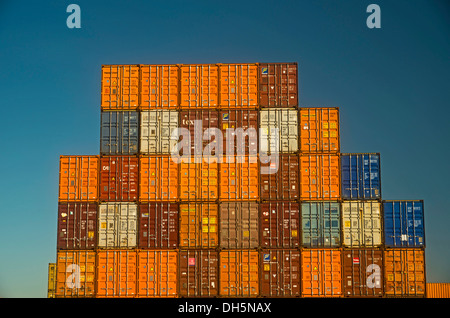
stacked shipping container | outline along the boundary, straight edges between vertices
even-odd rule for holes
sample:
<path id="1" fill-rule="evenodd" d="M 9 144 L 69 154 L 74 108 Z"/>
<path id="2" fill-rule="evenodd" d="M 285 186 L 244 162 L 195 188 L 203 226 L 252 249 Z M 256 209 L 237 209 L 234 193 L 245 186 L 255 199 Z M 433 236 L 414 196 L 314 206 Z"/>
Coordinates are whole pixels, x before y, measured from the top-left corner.
<path id="1" fill-rule="evenodd" d="M 110 65 L 102 67 L 100 154 L 92 156 L 61 156 L 58 217 L 57 262 L 48 269 L 55 276 L 49 282 L 49 297 L 419 297 L 425 297 L 424 227 L 423 201 L 381 201 L 380 157 L 378 153 L 340 153 L 339 109 L 335 107 L 298 107 L 298 72 L 296 63 L 244 64 L 144 65 Z"/>

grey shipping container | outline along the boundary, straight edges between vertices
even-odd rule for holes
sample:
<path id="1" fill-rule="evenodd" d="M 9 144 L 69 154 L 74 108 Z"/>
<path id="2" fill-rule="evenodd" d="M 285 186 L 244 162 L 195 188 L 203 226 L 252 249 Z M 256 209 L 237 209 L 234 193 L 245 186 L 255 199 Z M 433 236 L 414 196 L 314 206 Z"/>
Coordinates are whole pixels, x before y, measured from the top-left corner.
<path id="1" fill-rule="evenodd" d="M 139 137 L 139 122 L 138 118 L 139 116 L 138 112 L 132 111 L 101 111 L 100 153 L 103 155 L 132 155 L 138 153 Z"/>

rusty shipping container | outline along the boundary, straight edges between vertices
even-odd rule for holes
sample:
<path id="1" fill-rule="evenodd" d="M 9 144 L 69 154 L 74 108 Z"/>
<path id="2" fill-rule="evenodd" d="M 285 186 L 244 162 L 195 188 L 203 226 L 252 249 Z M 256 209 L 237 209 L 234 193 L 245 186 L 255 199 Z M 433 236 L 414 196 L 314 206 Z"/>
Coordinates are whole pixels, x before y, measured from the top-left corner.
<path id="1" fill-rule="evenodd" d="M 221 201 L 242 200 L 259 200 L 259 166 L 257 156 L 225 156 L 219 165 L 220 173 L 219 197 Z"/>
<path id="2" fill-rule="evenodd" d="M 340 176 L 339 155 L 310 155 L 300 154 L 300 200 L 336 200 L 340 199 Z"/>
<path id="3" fill-rule="evenodd" d="M 160 109 L 156 110 L 140 111 L 140 154 L 171 154 L 178 141 L 176 130 L 179 126 L 178 110 L 171 110 Z"/>
<path id="4" fill-rule="evenodd" d="M 59 187 L 59 201 L 85 201 L 92 202 L 98 200 L 99 174 L 99 156 L 60 156 Z"/>
<path id="5" fill-rule="evenodd" d="M 301 279 L 302 297 L 342 297 L 342 279 L 341 250 L 337 249 L 301 249 Z"/>
<path id="6" fill-rule="evenodd" d="M 179 69 L 178 65 L 140 65 L 140 70 L 139 93 L 140 99 L 139 110 L 160 109 L 158 108 L 167 109 L 176 109 L 179 105 Z"/>
<path id="7" fill-rule="evenodd" d="M 321 108 L 309 107 L 304 107 L 299 109 L 300 151 L 302 153 L 339 153 L 340 149 L 339 117 L 339 109 L 335 107 L 331 108 L 325 107 Z"/>
<path id="8" fill-rule="evenodd" d="M 95 288 L 96 268 L 96 255 L 95 251 L 83 249 L 84 250 L 61 250 L 57 251 L 56 274 L 56 292 L 55 294 L 57 298 L 63 298 L 94 297 L 96 294 Z"/>
<path id="9" fill-rule="evenodd" d="M 189 162 L 182 162 L 178 164 L 179 168 L 179 197 L 181 201 L 194 201 L 198 200 L 203 201 L 213 201 L 218 199 L 219 179 L 218 163 L 217 160 L 208 157 L 204 158 L 193 158 L 191 157 Z"/>
<path id="10" fill-rule="evenodd" d="M 229 155 L 257 155 L 258 151 L 258 111 L 250 109 L 230 109 L 223 109 L 219 111 L 219 127 L 221 131 L 223 139 L 223 143 L 218 145 L 219 154 Z"/>
<path id="11" fill-rule="evenodd" d="M 214 297 L 218 296 L 219 275 L 219 252 L 211 249 L 193 249 L 189 250 L 179 250 L 179 293 L 180 297 Z"/>
<path id="12" fill-rule="evenodd" d="M 257 64 L 218 64 L 219 76 L 219 108 L 225 108 L 235 107 L 238 108 L 258 108 L 258 68 Z"/>
<path id="13" fill-rule="evenodd" d="M 260 254 L 261 270 L 261 275 L 259 287 L 260 291 L 260 296 L 267 297 L 299 297 L 301 294 L 300 284 L 301 286 L 300 275 L 300 251 L 295 249 L 263 249 Z"/>
<path id="14" fill-rule="evenodd" d="M 137 250 L 137 297 L 143 298 L 154 297 L 178 297 L 178 282 L 177 278 L 178 266 L 178 250 L 165 250 L 158 249 L 154 250 Z"/>
<path id="15" fill-rule="evenodd" d="M 425 258 L 425 253 L 423 248 L 386 248 L 384 251 L 384 262 L 385 296 L 390 297 L 426 297 Z"/>
<path id="16" fill-rule="evenodd" d="M 220 233 L 220 247 L 225 249 L 238 248 L 257 248 L 259 245 L 259 206 L 257 202 L 235 201 L 221 201 L 219 205 Z"/>
<path id="17" fill-rule="evenodd" d="M 174 202 L 148 202 L 139 204 L 139 234 L 138 247 L 142 249 L 169 248 L 178 248 L 179 218 L 179 204 Z"/>
<path id="18" fill-rule="evenodd" d="M 60 202 L 58 205 L 58 218 L 57 241 L 57 249 L 95 249 L 97 245 L 97 229 L 98 205 L 94 202 Z"/>
<path id="19" fill-rule="evenodd" d="M 179 179 L 179 165 L 173 161 L 170 155 L 143 155 L 139 157 L 139 202 L 168 201 L 177 201 L 179 197 L 178 195 Z"/>
<path id="20" fill-rule="evenodd" d="M 343 292 L 345 297 L 383 297 L 383 251 L 380 249 L 371 249 L 367 248 L 363 249 L 342 249 Z"/>
<path id="21" fill-rule="evenodd" d="M 139 79 L 140 69 L 139 65 L 102 65 L 101 94 L 101 110 L 136 110 L 139 105 Z"/>
<path id="22" fill-rule="evenodd" d="M 427 283 L 426 286 L 426 292 L 427 298 L 450 298 L 450 283 Z"/>
<path id="23" fill-rule="evenodd" d="M 286 248 L 297 248 L 300 244 L 300 223 L 299 202 L 282 201 L 271 201 L 269 202 L 260 203 L 260 245 L 264 248 L 275 248 L 279 249 Z"/>
<path id="24" fill-rule="evenodd" d="M 257 250 L 253 249 L 224 249 L 219 252 L 219 295 L 229 297 L 257 297 L 259 294 L 259 254 Z"/>
<path id="25" fill-rule="evenodd" d="M 260 163 L 261 169 L 267 168 L 267 173 L 260 173 L 260 196 L 261 200 L 290 200 L 294 201 L 299 199 L 299 159 L 298 155 L 284 154 L 279 154 L 274 162 L 266 163 Z"/>
<path id="26" fill-rule="evenodd" d="M 298 68 L 297 63 L 258 63 L 259 89 L 259 103 L 260 107 L 298 107 Z"/>
<path id="27" fill-rule="evenodd" d="M 218 230 L 219 226 L 219 215 L 217 203 L 209 202 L 198 203 L 194 202 L 187 202 L 185 203 L 180 203 L 180 207 L 179 244 L 180 248 L 214 248 L 218 246 L 219 242 Z"/>
<path id="28" fill-rule="evenodd" d="M 100 201 L 136 201 L 138 198 L 139 168 L 139 158 L 135 156 L 102 156 L 100 159 Z"/>
<path id="29" fill-rule="evenodd" d="M 136 250 L 129 250 L 115 249 L 113 250 L 101 250 L 96 253 L 97 270 L 96 275 L 97 282 L 96 287 L 96 296 L 100 298 L 114 298 L 118 297 L 121 298 L 136 297 L 137 293 L 136 284 L 137 286 L 137 254 Z"/>
<path id="30" fill-rule="evenodd" d="M 180 108 L 184 109 L 187 108 L 217 108 L 219 105 L 219 73 L 218 66 L 214 64 L 184 64 L 179 66 L 180 70 Z"/>

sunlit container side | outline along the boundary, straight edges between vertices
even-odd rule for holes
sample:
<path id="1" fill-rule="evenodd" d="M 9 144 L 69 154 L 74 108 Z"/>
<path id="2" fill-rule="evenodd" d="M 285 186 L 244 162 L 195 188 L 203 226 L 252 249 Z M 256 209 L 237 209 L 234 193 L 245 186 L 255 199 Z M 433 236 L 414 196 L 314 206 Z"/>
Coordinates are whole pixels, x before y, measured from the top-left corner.
<path id="1" fill-rule="evenodd" d="M 206 201 L 213 201 L 218 199 L 218 194 L 219 174 L 218 169 L 219 165 L 217 161 L 208 157 L 200 158 L 200 162 L 196 162 L 198 158 L 193 158 L 188 162 L 182 162 L 178 164 L 179 168 L 179 190 L 180 188 L 179 197 L 181 201 L 193 201 L 197 200 Z"/>
<path id="2" fill-rule="evenodd" d="M 426 283 L 426 292 L 427 298 L 450 298 L 450 283 Z"/>
<path id="3" fill-rule="evenodd" d="M 112 250 L 98 250 L 96 259 L 97 265 L 96 278 L 97 276 L 96 295 L 99 298 L 121 298 L 136 297 L 137 293 L 137 254 L 136 250 L 129 250 L 116 249 Z"/>
<path id="4" fill-rule="evenodd" d="M 279 154 L 273 161 L 265 163 L 261 162 L 260 163 L 261 170 L 267 168 L 269 173 L 260 173 L 260 196 L 261 200 L 292 200 L 294 201 L 299 199 L 299 157 L 295 154 Z"/>
<path id="5" fill-rule="evenodd" d="M 179 103 L 178 99 L 179 93 L 179 67 L 176 65 L 140 65 L 140 78 L 139 85 L 140 89 L 139 91 L 140 99 L 139 110 L 158 109 L 162 108 L 165 109 L 174 109 L 178 107 Z"/>
<path id="6" fill-rule="evenodd" d="M 339 247 L 341 243 L 340 235 L 341 237 L 341 214 L 339 202 L 327 201 L 302 201 L 301 206 L 302 234 L 302 246 L 310 248 L 322 248 Z"/>
<path id="7" fill-rule="evenodd" d="M 138 260 L 137 267 L 138 274 L 137 281 L 137 297 L 144 298 L 162 297 L 167 298 L 178 297 L 178 282 L 177 278 L 178 268 L 178 251 L 173 249 L 169 250 L 154 249 L 156 250 L 137 250 L 137 256 Z"/>
<path id="8" fill-rule="evenodd" d="M 384 251 L 384 280 L 385 296 L 390 297 L 425 297 L 426 293 L 425 260 L 425 253 L 423 248 L 386 248 Z"/>
<path id="9" fill-rule="evenodd" d="M 180 70 L 180 108 L 217 108 L 219 105 L 219 75 L 218 66 L 214 64 L 184 64 L 179 66 Z"/>
<path id="10" fill-rule="evenodd" d="M 188 202 L 184 203 L 180 203 L 179 214 L 180 214 L 179 237 L 179 248 L 216 248 L 219 244 L 219 238 L 218 234 L 219 224 L 219 215 L 217 203 L 207 202 L 200 203 L 192 202 Z"/>
<path id="11" fill-rule="evenodd" d="M 97 245 L 97 217 L 98 205 L 94 202 L 60 202 L 58 205 L 58 218 L 57 241 L 57 249 L 95 249 Z"/>
<path id="12" fill-rule="evenodd" d="M 300 154 L 300 200 L 340 200 L 340 176 L 339 155 L 311 155 Z"/>
<path id="13" fill-rule="evenodd" d="M 242 108 L 258 108 L 258 68 L 257 64 L 218 64 L 219 76 L 219 108 L 225 108 L 233 107 Z"/>
<path id="14" fill-rule="evenodd" d="M 91 250 L 57 250 L 56 275 L 56 298 L 60 298 L 95 297 L 96 261 L 96 253 Z"/>
<path id="15" fill-rule="evenodd" d="M 142 154 L 139 158 L 139 201 L 142 202 L 167 201 L 173 202 L 178 200 L 179 196 L 178 193 L 179 181 L 179 165 L 173 161 L 170 155 L 152 155 L 148 156 Z"/>
<path id="16" fill-rule="evenodd" d="M 282 201 L 272 201 L 260 203 L 260 244 L 262 248 L 275 248 L 279 249 L 290 248 L 296 248 L 300 246 L 300 215 L 299 210 L 300 206 L 298 202 Z"/>
<path id="17" fill-rule="evenodd" d="M 222 249 L 219 253 L 219 295 L 229 297 L 257 297 L 259 294 L 259 252 L 255 249 Z"/>
<path id="18" fill-rule="evenodd" d="M 337 249 L 301 249 L 301 279 L 302 297 L 342 297 L 342 279 L 341 250 Z"/>
<path id="19" fill-rule="evenodd" d="M 225 156 L 219 166 L 220 181 L 219 192 L 219 197 L 221 201 L 242 200 L 259 200 L 259 166 L 257 156 Z"/>
<path id="20" fill-rule="evenodd" d="M 383 297 L 383 251 L 380 249 L 355 249 L 343 249 L 342 253 L 343 289 L 344 297 Z"/>
<path id="21" fill-rule="evenodd" d="M 371 200 L 367 200 L 348 201 L 346 200 L 341 202 L 342 210 L 342 229 L 343 245 L 346 247 L 374 247 L 381 246 L 383 242 L 382 237 L 382 227 L 381 204 L 379 201 Z"/>
<path id="22" fill-rule="evenodd" d="M 101 96 L 101 110 L 136 110 L 139 105 L 139 65 L 102 65 Z"/>
<path id="23" fill-rule="evenodd" d="M 219 252 L 212 249 L 196 249 L 192 250 L 179 250 L 179 280 L 179 297 L 214 297 L 218 296 L 219 274 Z"/>
<path id="24" fill-rule="evenodd" d="M 139 204 L 139 236 L 138 247 L 142 249 L 167 248 L 178 248 L 179 217 L 179 207 L 178 203 L 170 202 L 148 202 Z"/>
<path id="25" fill-rule="evenodd" d="M 257 248 L 259 245 L 259 206 L 257 202 L 233 201 L 221 201 L 219 205 L 220 235 L 220 247 L 225 249 L 236 248 Z"/>
<path id="26" fill-rule="evenodd" d="M 345 200 L 368 200 L 381 199 L 381 179 L 380 154 L 376 153 L 345 153 L 340 155 L 341 165 L 342 198 Z"/>
<path id="27" fill-rule="evenodd" d="M 179 111 L 179 118 L 180 128 L 184 130 L 185 129 L 189 132 L 189 136 L 185 136 L 181 130 L 180 142 L 178 146 L 182 148 L 177 150 L 180 155 L 201 156 L 206 156 L 209 154 L 214 155 L 218 152 L 220 145 L 219 136 L 215 136 L 213 130 L 219 129 L 219 114 L 217 110 L 205 109 L 184 109 Z M 189 154 L 186 153 L 187 149 L 191 150 Z M 185 138 L 191 138 L 186 141 Z"/>
<path id="28" fill-rule="evenodd" d="M 219 129 L 221 130 L 223 141 L 222 146 L 219 144 L 217 148 L 220 154 L 229 155 L 257 155 L 258 151 L 258 111 L 250 109 L 223 109 L 219 111 Z"/>
<path id="29" fill-rule="evenodd" d="M 98 200 L 99 176 L 99 156 L 60 156 L 59 187 L 59 201 L 85 201 L 92 202 Z"/>
<path id="30" fill-rule="evenodd" d="M 265 297 L 298 297 L 301 295 L 300 268 L 300 251 L 295 249 L 263 249 L 260 254 L 261 274 L 259 288 L 260 286 L 260 296 Z"/>
<path id="31" fill-rule="evenodd" d="M 383 207 L 385 244 L 388 247 L 425 247 L 424 205 L 423 200 L 384 200 L 382 203 Z"/>
<path id="32" fill-rule="evenodd" d="M 139 167 L 139 158 L 136 156 L 102 156 L 100 159 L 100 201 L 135 201 L 138 199 Z"/>
<path id="33" fill-rule="evenodd" d="M 55 298 L 56 296 L 56 263 L 49 263 L 48 266 L 48 285 L 47 298 Z"/>
<path id="34" fill-rule="evenodd" d="M 171 154 L 171 150 L 174 148 L 178 141 L 176 131 L 179 126 L 178 121 L 178 110 L 149 110 L 149 111 L 140 111 L 140 154 Z M 172 138 L 172 134 L 174 134 L 175 138 Z"/>
<path id="35" fill-rule="evenodd" d="M 98 248 L 135 248 L 137 245 L 137 204 L 129 202 L 106 202 L 101 204 L 100 202 L 98 216 Z"/>
<path id="36" fill-rule="evenodd" d="M 302 153 L 339 153 L 340 149 L 339 117 L 339 110 L 337 107 L 331 108 L 327 107 L 321 108 L 309 107 L 299 108 L 300 151 Z"/>
<path id="37" fill-rule="evenodd" d="M 268 153 L 296 153 L 298 150 L 298 110 L 290 108 L 264 108 L 260 110 L 259 119 L 260 127 L 259 152 Z"/>
<path id="38" fill-rule="evenodd" d="M 107 111 L 109 112 L 101 111 L 101 118 L 100 143 L 100 155 L 134 155 L 138 153 L 139 149 L 139 113 L 134 111 Z"/>
<path id="39" fill-rule="evenodd" d="M 259 103 L 260 107 L 298 107 L 298 70 L 297 63 L 258 63 L 259 89 Z"/>

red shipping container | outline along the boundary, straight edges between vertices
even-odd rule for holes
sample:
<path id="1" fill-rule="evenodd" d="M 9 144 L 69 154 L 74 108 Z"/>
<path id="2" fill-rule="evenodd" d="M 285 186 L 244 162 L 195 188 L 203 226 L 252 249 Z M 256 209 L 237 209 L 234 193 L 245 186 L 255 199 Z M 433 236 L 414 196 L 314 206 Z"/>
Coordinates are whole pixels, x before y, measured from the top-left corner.
<path id="1" fill-rule="evenodd" d="M 139 170 L 138 164 L 139 162 L 138 157 L 132 156 L 105 156 L 100 159 L 100 201 L 133 201 L 137 200 L 138 196 Z"/>
<path id="2" fill-rule="evenodd" d="M 259 86 L 259 107 L 294 107 L 298 106 L 298 76 L 297 63 L 263 63 L 258 66 Z"/>

